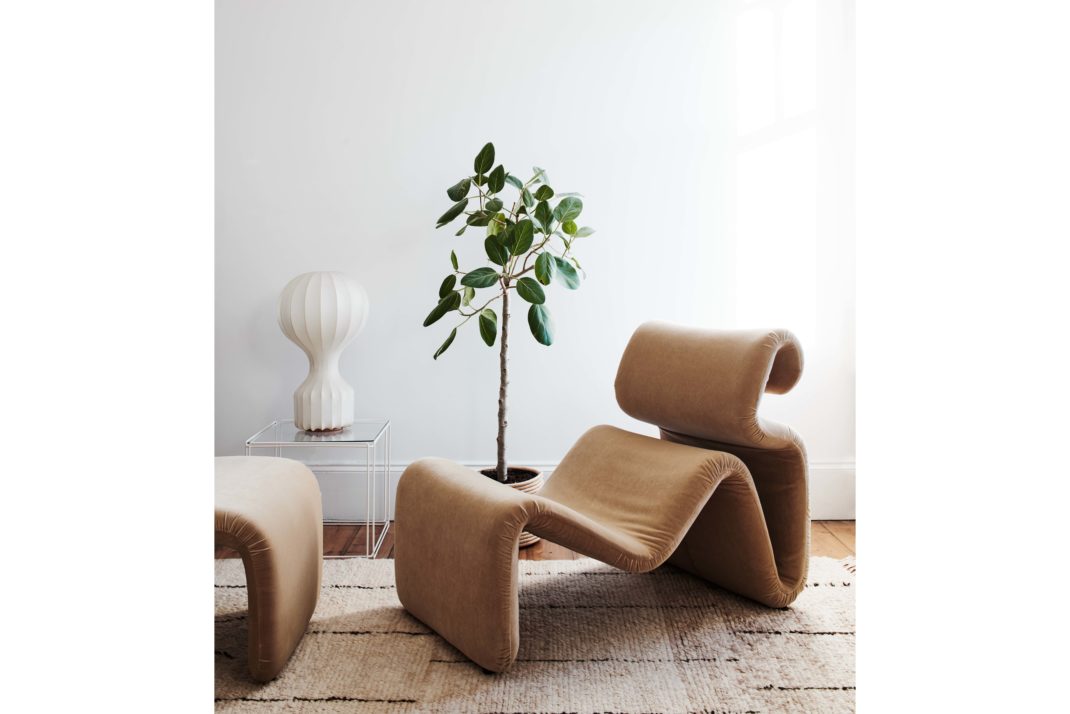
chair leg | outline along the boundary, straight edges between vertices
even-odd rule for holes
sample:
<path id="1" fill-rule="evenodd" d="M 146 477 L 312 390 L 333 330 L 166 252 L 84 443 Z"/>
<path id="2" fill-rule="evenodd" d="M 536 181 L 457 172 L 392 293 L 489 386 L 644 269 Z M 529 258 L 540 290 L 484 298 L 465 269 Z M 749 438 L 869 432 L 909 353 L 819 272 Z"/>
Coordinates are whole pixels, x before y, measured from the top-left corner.
<path id="1" fill-rule="evenodd" d="M 270 457 L 216 457 L 215 542 L 238 551 L 245 567 L 249 608 L 249 667 L 252 678 L 267 682 L 280 672 L 303 636 L 317 603 L 322 575 L 322 501 L 315 475 L 305 466 L 295 461 Z"/>
<path id="2" fill-rule="evenodd" d="M 519 648 L 518 565 L 517 541 L 528 518 L 525 496 L 495 483 L 469 469 L 440 459 L 425 459 L 412 464 L 400 478 L 396 502 L 395 567 L 397 594 L 405 609 L 436 632 L 487 672 L 502 672 L 514 662 Z"/>
<path id="3" fill-rule="evenodd" d="M 245 569 L 248 603 L 248 657 L 250 674 L 255 681 L 266 682 L 278 675 L 301 640 L 317 604 L 322 574 L 322 526 L 306 529 L 305 537 L 289 539 L 285 555 L 262 545 L 267 541 L 256 529 L 246 526 L 239 537 L 229 533 L 216 532 L 216 543 L 238 550 Z"/>

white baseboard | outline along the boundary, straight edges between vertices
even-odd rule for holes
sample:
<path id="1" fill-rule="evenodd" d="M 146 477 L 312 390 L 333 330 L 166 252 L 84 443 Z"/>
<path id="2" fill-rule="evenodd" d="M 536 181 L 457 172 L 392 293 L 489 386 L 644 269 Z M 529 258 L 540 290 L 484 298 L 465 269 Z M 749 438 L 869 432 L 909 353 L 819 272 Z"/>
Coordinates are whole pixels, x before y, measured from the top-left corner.
<path id="1" fill-rule="evenodd" d="M 855 464 L 851 463 L 811 463 L 810 468 L 810 488 L 811 518 L 815 520 L 853 520 L 855 516 Z M 329 521 L 364 521 L 367 498 L 366 484 L 362 466 L 356 471 L 352 465 L 326 464 L 309 464 L 319 481 L 324 503 L 324 520 Z M 393 505 L 397 482 L 407 464 L 393 466 L 389 475 L 389 504 L 388 517 L 393 519 Z M 556 464 L 524 464 L 546 472 L 547 477 L 551 476 Z M 465 464 L 475 468 L 488 468 L 488 464 Z M 381 492 L 377 492 L 376 503 L 381 503 Z M 377 508 L 376 518 L 380 512 Z"/>

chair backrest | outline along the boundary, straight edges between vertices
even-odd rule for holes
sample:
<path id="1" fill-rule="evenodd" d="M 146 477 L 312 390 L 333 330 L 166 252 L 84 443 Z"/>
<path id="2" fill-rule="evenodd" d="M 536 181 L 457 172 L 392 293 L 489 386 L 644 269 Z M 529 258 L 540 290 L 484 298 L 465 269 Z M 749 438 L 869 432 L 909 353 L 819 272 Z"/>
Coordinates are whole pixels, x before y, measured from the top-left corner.
<path id="1" fill-rule="evenodd" d="M 793 334 L 786 330 L 712 330 L 688 328 L 660 322 L 649 322 L 640 326 L 633 335 L 622 357 L 615 382 L 616 398 L 622 410 L 636 419 L 659 426 L 663 431 L 708 441 L 762 449 L 783 449 L 791 446 L 798 438 L 785 426 L 760 419 L 757 411 L 764 391 L 779 394 L 789 391 L 801 377 L 803 361 L 801 346 Z"/>
<path id="2" fill-rule="evenodd" d="M 780 588 L 796 596 L 803 586 L 807 573 L 810 531 L 807 464 L 804 443 L 789 427 L 758 418 L 758 410 L 763 392 L 786 393 L 800 380 L 803 361 L 801 348 L 796 338 L 786 330 L 729 331 L 692 329 L 661 323 L 645 323 L 634 333 L 623 355 L 615 381 L 619 407 L 634 418 L 659 426 L 663 439 L 695 447 L 730 453 L 745 462 L 756 488 L 775 561 Z M 714 492 L 670 562 L 715 582 L 727 582 L 749 568 L 749 562 L 739 549 L 715 546 L 738 541 L 737 503 Z M 772 583 L 768 592 L 779 590 Z"/>

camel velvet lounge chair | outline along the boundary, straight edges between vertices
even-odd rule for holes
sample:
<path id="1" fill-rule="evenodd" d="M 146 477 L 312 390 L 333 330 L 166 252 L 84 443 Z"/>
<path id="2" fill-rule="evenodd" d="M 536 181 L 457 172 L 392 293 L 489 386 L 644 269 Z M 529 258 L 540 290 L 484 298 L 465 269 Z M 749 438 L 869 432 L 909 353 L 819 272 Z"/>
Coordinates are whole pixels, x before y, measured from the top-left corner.
<path id="1" fill-rule="evenodd" d="M 801 375 L 802 353 L 796 338 L 787 331 L 708 331 L 647 322 L 634 333 L 621 360 L 615 383 L 618 404 L 628 415 L 660 427 L 660 440 L 604 425 L 592 428 L 573 446 L 538 495 L 524 494 L 450 461 L 434 458 L 418 460 L 406 469 L 398 484 L 395 553 L 397 595 L 406 609 L 486 670 L 503 671 L 515 661 L 519 646 L 519 613 L 517 593 L 518 538 L 523 529 L 628 572 L 647 572 L 667 561 L 710 582 L 774 608 L 788 606 L 802 590 L 808 568 L 809 528 L 806 457 L 801 440 L 787 427 L 760 419 L 756 413 L 763 392 L 787 393 Z"/>

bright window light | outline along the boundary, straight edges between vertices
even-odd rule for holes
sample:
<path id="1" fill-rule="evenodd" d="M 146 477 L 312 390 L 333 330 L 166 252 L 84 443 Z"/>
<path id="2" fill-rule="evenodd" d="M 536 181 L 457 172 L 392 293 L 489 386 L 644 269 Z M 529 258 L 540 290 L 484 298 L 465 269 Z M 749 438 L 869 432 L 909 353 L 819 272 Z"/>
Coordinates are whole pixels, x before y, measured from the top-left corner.
<path id="1" fill-rule="evenodd" d="M 737 323 L 741 326 L 788 327 L 806 344 L 812 346 L 816 341 L 817 284 L 816 187 L 816 143 L 814 130 L 810 128 L 756 148 L 741 152 L 737 158 L 736 249 Z"/>
<path id="2" fill-rule="evenodd" d="M 816 73 L 817 51 L 816 9 L 815 0 L 790 0 L 781 14 L 781 35 L 780 72 L 783 102 L 783 115 L 790 117 L 814 110 L 816 102 Z"/>
<path id="3" fill-rule="evenodd" d="M 776 119 L 776 78 L 775 15 L 767 8 L 756 8 L 744 12 L 737 17 L 736 38 L 736 86 L 737 134 L 747 134 L 770 124 Z"/>

